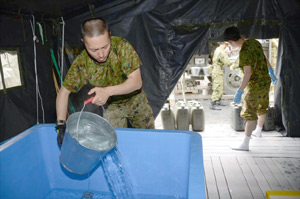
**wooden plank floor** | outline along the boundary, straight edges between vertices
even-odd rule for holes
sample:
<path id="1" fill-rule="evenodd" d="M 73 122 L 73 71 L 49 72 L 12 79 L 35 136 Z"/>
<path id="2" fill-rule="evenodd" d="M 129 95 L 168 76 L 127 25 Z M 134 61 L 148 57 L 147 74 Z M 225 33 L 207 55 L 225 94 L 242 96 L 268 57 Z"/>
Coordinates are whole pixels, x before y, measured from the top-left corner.
<path id="1" fill-rule="evenodd" d="M 226 198 L 239 199 L 264 199 L 267 190 L 300 190 L 299 177 L 299 172 L 292 176 L 289 176 L 290 171 L 287 167 L 287 165 L 294 168 L 299 167 L 299 165 L 294 165 L 291 160 L 283 158 L 268 158 L 234 157 L 205 157 L 204 160 L 206 183 L 207 198 L 210 199 Z M 275 163 L 275 164 L 270 165 L 268 161 Z"/>
<path id="2" fill-rule="evenodd" d="M 204 132 L 200 132 L 203 140 L 203 148 L 204 164 L 206 183 L 207 199 L 264 199 L 267 190 L 300 190 L 300 138 L 294 138 L 284 137 L 279 133 L 274 131 L 268 132 L 263 132 L 263 137 L 259 138 L 251 138 L 250 145 L 250 151 L 233 151 L 230 146 L 240 142 L 243 138 L 243 132 L 237 132 L 232 130 L 230 125 L 223 124 L 212 125 L 207 125 Z"/>
<path id="3" fill-rule="evenodd" d="M 238 132 L 232 129 L 230 123 L 230 114 L 229 103 L 233 100 L 224 100 L 226 107 L 222 107 L 222 111 L 213 111 L 209 109 L 209 100 L 202 100 L 205 112 L 205 131 L 199 132 L 202 137 L 203 147 L 203 154 L 206 185 L 206 193 L 207 199 L 265 199 L 266 190 L 300 190 L 300 138 L 283 137 L 282 134 L 275 131 L 263 132 L 262 138 L 251 138 L 250 145 L 250 151 L 233 151 L 230 146 L 238 143 L 244 138 L 244 132 Z M 159 114 L 155 124 L 157 129 L 162 129 L 161 118 Z"/>

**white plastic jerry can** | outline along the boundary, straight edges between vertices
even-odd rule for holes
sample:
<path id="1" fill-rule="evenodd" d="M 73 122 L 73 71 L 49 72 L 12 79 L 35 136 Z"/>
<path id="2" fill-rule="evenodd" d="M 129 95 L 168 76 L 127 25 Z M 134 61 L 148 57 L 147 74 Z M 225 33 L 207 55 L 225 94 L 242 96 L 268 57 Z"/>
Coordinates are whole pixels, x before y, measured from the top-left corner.
<path id="1" fill-rule="evenodd" d="M 178 130 L 189 130 L 189 111 L 187 106 L 184 102 L 180 101 L 179 100 L 176 104 L 175 111 L 176 125 Z"/>
<path id="2" fill-rule="evenodd" d="M 239 131 L 243 131 L 245 128 L 244 120 L 241 116 L 240 118 L 240 114 L 242 107 L 242 105 L 240 104 L 236 104 L 233 102 L 231 102 L 230 105 L 230 118 L 231 126 L 234 130 Z"/>
<path id="3" fill-rule="evenodd" d="M 205 116 L 203 106 L 200 102 L 196 101 L 190 101 L 188 102 L 189 106 L 190 122 L 190 123 L 192 126 L 192 130 L 195 131 L 203 131 L 205 128 Z"/>
<path id="4" fill-rule="evenodd" d="M 274 122 L 275 116 L 275 111 L 274 107 L 270 107 L 270 105 L 266 114 L 266 117 L 265 122 L 263 126 L 263 130 L 266 131 L 271 131 L 275 129 L 275 120 Z"/>
<path id="5" fill-rule="evenodd" d="M 175 124 L 175 118 L 174 113 L 170 107 L 169 104 L 165 104 L 163 107 L 163 108 L 161 112 L 161 117 L 162 121 L 163 129 L 174 129 L 172 130 L 176 129 Z"/>

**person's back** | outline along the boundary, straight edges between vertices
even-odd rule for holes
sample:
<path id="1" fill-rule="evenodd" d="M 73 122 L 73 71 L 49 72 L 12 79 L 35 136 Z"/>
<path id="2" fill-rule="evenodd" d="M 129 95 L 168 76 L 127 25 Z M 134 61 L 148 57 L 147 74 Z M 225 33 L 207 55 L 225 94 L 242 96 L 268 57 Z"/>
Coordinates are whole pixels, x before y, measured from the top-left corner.
<path id="1" fill-rule="evenodd" d="M 220 47 L 217 47 L 214 53 L 213 60 L 213 65 L 216 66 L 220 66 L 220 68 L 224 73 L 224 66 L 228 66 L 230 65 L 230 61 L 228 55 L 225 51 L 225 50 L 222 46 L 218 46 Z"/>
<path id="2" fill-rule="evenodd" d="M 259 41 L 258 41 L 254 39 L 249 39 L 245 40 L 241 48 L 240 53 L 240 63 L 244 64 L 239 66 L 243 71 L 243 65 L 247 64 L 251 66 L 252 72 L 248 85 L 249 88 L 256 89 L 265 88 L 267 84 L 268 85 L 269 85 L 271 80 L 270 79 L 268 74 L 268 70 L 267 61 L 263 51 L 262 46 Z"/>

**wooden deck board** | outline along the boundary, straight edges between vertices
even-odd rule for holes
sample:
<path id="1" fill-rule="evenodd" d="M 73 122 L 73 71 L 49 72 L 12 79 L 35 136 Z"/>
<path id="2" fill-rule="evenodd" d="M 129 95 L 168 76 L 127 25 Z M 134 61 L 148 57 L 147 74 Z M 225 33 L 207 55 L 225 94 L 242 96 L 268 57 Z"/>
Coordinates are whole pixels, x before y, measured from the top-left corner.
<path id="1" fill-rule="evenodd" d="M 234 199 L 251 199 L 253 198 L 251 192 L 243 174 L 243 173 L 236 158 L 234 157 L 220 157 L 221 161 L 228 186 L 229 189 L 231 194 L 231 198 Z"/>
<path id="2" fill-rule="evenodd" d="M 242 170 L 244 176 L 246 180 L 250 190 L 251 190 L 252 195 L 254 199 L 264 199 L 265 197 L 265 196 L 260 187 L 257 181 L 256 180 L 255 176 L 252 171 L 250 167 L 253 165 L 249 165 L 245 157 L 240 157 L 238 158 L 237 159 L 239 164 Z"/>
<path id="3" fill-rule="evenodd" d="M 256 158 L 255 161 L 258 165 L 260 169 L 262 172 L 262 173 L 265 177 L 267 181 L 270 186 L 271 190 L 283 190 L 280 185 L 280 184 L 273 174 L 272 173 L 269 168 L 266 164 L 263 158 Z"/>
<path id="4" fill-rule="evenodd" d="M 262 193 L 264 193 L 268 190 L 271 190 L 270 186 L 267 181 L 260 168 L 259 167 L 259 166 L 254 159 L 255 158 L 246 158 L 246 160 L 259 186 L 262 191 Z"/>
<path id="5" fill-rule="evenodd" d="M 282 190 L 294 190 L 294 189 L 290 183 L 289 183 L 287 179 L 279 169 L 276 165 L 276 164 L 273 160 L 272 158 L 263 158 L 263 159 L 268 167 L 269 167 L 270 170 L 279 183 L 281 187 Z"/>
<path id="6" fill-rule="evenodd" d="M 206 190 L 207 190 L 206 194 L 207 198 L 214 199 L 219 199 L 219 195 L 216 181 L 213 166 L 211 160 L 211 158 L 207 158 L 205 159 L 204 160 L 205 175 L 206 185 Z"/>
<path id="7" fill-rule="evenodd" d="M 227 181 L 224 174 L 223 169 L 221 164 L 220 159 L 219 157 L 213 157 L 211 158 L 215 176 L 220 199 L 230 199 L 232 198 L 229 192 L 229 187 L 228 189 Z"/>
<path id="8" fill-rule="evenodd" d="M 300 190 L 300 163 L 298 159 L 285 158 L 282 158 L 278 159 L 274 159 L 274 162 L 279 169 L 283 174 L 289 182 L 293 188 L 293 190 Z"/>

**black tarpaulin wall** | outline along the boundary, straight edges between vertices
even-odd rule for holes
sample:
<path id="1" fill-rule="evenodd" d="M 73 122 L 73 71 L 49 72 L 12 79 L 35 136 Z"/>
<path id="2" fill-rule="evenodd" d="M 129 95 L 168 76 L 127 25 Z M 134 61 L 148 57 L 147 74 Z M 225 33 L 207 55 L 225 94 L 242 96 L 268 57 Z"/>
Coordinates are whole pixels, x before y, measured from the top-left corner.
<path id="1" fill-rule="evenodd" d="M 36 45 L 37 59 L 37 70 L 39 85 L 39 89 L 42 101 L 39 99 L 38 105 L 39 111 L 39 118 L 37 118 L 36 86 L 34 60 L 33 45 L 33 36 L 30 23 L 30 17 L 23 18 L 23 25 L 20 16 L 9 17 L 2 15 L 0 17 L 0 48 L 18 48 L 20 61 L 19 65 L 23 82 L 23 87 L 10 88 L 5 91 L 0 91 L 0 136 L 2 141 L 14 136 L 35 124 L 43 122 L 42 108 L 41 104 L 43 101 L 44 116 L 45 122 L 54 122 L 56 117 L 55 112 L 55 100 L 56 94 L 54 89 L 54 85 L 52 77 L 52 63 L 50 57 L 49 43 L 42 45 L 41 39 Z M 38 26 L 36 28 L 36 35 L 40 38 Z"/>
<path id="2" fill-rule="evenodd" d="M 62 14 L 65 18 L 65 39 L 67 44 L 71 46 L 82 45 L 79 32 L 81 22 L 92 16 L 101 17 L 107 20 L 112 34 L 123 37 L 130 41 L 138 53 L 143 63 L 142 69 L 143 87 L 146 93 L 155 116 L 157 115 L 183 72 L 192 55 L 196 51 L 207 55 L 210 40 L 219 35 L 228 27 L 234 25 L 238 26 L 245 37 L 259 38 L 264 39 L 279 37 L 279 53 L 276 74 L 279 78 L 275 91 L 276 121 L 278 125 L 282 124 L 287 131 L 289 136 L 300 137 L 300 130 L 299 80 L 299 45 L 300 33 L 298 24 L 299 18 L 299 1 L 295 0 L 286 1 L 282 0 L 253 0 L 241 1 L 219 0 L 212 1 L 196 0 L 181 1 L 175 0 L 161 1 L 157 0 L 133 1 L 115 0 L 92 4 L 84 7 L 78 12 Z"/>
<path id="3" fill-rule="evenodd" d="M 287 136 L 296 137 L 300 137 L 300 99 L 299 101 L 300 94 L 300 57 L 299 59 L 300 51 L 300 28 L 299 23 L 300 19 L 299 14 L 299 6 L 298 9 L 298 13 L 286 13 L 285 22 L 281 29 L 279 50 L 278 51 L 278 61 L 277 65 L 278 69 L 275 74 L 280 77 L 275 89 L 275 99 L 276 117 L 276 121 L 278 125 L 283 124 L 287 132 Z M 299 19 L 296 22 L 295 19 Z"/>

